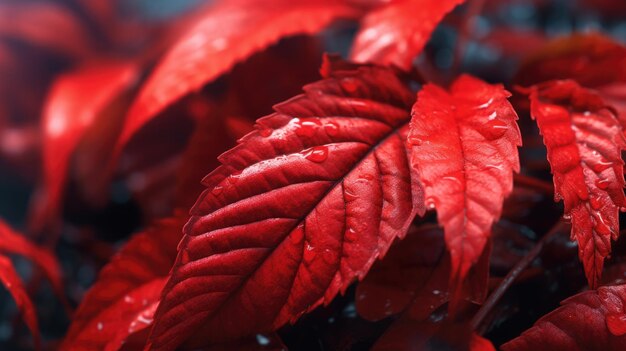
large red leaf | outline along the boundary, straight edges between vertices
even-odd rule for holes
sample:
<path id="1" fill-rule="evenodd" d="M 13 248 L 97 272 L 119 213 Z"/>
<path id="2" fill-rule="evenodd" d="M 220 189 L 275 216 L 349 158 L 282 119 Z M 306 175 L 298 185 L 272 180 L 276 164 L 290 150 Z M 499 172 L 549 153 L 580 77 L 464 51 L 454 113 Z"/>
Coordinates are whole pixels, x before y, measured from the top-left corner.
<path id="1" fill-rule="evenodd" d="M 208 8 L 189 29 L 183 34 L 159 63 L 141 90 L 129 113 L 127 123 L 119 141 L 118 148 L 122 147 L 136 131 L 158 113 L 183 96 L 200 88 L 228 70 L 236 63 L 286 36 L 304 33 L 316 33 L 337 18 L 355 18 L 359 13 L 356 7 L 348 5 L 342 1 L 324 0 L 306 0 L 302 1 L 280 0 L 267 1 L 259 0 L 222 0 Z"/>
<path id="2" fill-rule="evenodd" d="M 222 166 L 204 179 L 207 188 L 192 210 L 192 217 L 186 227 L 178 257 L 157 312 L 150 342 L 152 350 L 172 350 L 190 337 L 189 345 L 208 343 L 276 329 L 345 291 L 353 281 L 364 276 L 376 258 L 384 254 L 395 237 L 403 237 L 415 214 L 422 211 L 421 189 L 410 168 L 405 141 L 413 95 L 391 69 L 379 67 L 363 67 L 350 71 L 325 72 L 331 77 L 306 86 L 305 93 L 276 106 L 276 113 L 258 120 L 257 129 L 243 138 L 240 145 L 221 156 Z"/>
<path id="3" fill-rule="evenodd" d="M 130 88 L 135 81 L 139 72 L 135 64 L 123 62 L 107 62 L 87 66 L 61 76 L 54 84 L 47 98 L 43 113 L 44 135 L 43 147 L 44 151 L 43 157 L 46 191 L 46 213 L 54 213 L 58 210 L 68 169 L 68 165 L 75 149 L 83 136 L 109 104 Z"/>
<path id="4" fill-rule="evenodd" d="M 533 327 L 526 331 L 519 337 L 503 345 L 501 350 L 508 351 L 570 351 L 574 350 L 587 351 L 620 351 L 626 349 L 626 285 L 600 287 L 597 291 L 587 291 L 572 297 L 562 302 L 562 306 L 538 320 Z"/>
<path id="5" fill-rule="evenodd" d="M 420 53 L 430 38 L 431 34 L 444 16 L 466 0 L 402 0 L 393 2 L 385 7 L 381 8 L 370 13 L 365 17 L 356 38 L 351 54 L 352 59 L 359 62 L 372 62 L 382 64 L 394 64 L 399 67 L 406 70 L 412 66 L 413 59 Z"/>
<path id="6" fill-rule="evenodd" d="M 153 315 L 159 302 L 161 292 L 176 255 L 176 246 L 182 235 L 182 228 L 187 217 L 182 215 L 159 221 L 147 230 L 134 236 L 100 273 L 98 279 L 86 295 L 75 314 L 68 333 L 60 349 L 67 350 L 118 350 L 127 338 L 133 334 L 141 331 L 151 325 Z"/>
<path id="7" fill-rule="evenodd" d="M 26 324 L 33 335 L 35 343 L 36 349 L 40 349 L 41 340 L 35 308 L 22 283 L 19 276 L 15 270 L 10 259 L 4 256 L 0 255 L 0 281 L 12 296 Z"/>
<path id="8" fill-rule="evenodd" d="M 24 257 L 30 260 L 42 271 L 53 287 L 55 292 L 60 298 L 64 299 L 64 291 L 62 279 L 61 269 L 55 257 L 51 252 L 32 243 L 24 236 L 18 233 L 2 220 L 0 220 L 0 253 L 8 255 L 16 254 Z"/>
<path id="9" fill-rule="evenodd" d="M 437 209 L 439 223 L 445 228 L 445 240 L 451 256 L 451 279 L 454 290 L 481 255 L 489 238 L 492 224 L 500 215 L 504 198 L 511 192 L 513 185 L 512 171 L 519 171 L 519 164 L 517 146 L 521 145 L 521 136 L 516 122 L 517 116 L 507 99 L 510 94 L 500 85 L 491 85 L 464 74 L 454 82 L 448 92 L 432 84 L 425 86 L 419 94 L 413 112 L 409 142 L 412 146 L 412 163 L 417 170 L 424 187 L 427 207 Z"/>
<path id="10" fill-rule="evenodd" d="M 572 237 L 579 243 L 579 256 L 584 265 L 587 278 L 591 287 L 595 287 L 600 279 L 604 260 L 611 252 L 611 238 L 616 239 L 619 233 L 618 209 L 626 205 L 623 189 L 624 185 L 623 164 L 621 153 L 625 146 L 622 129 L 615 115 L 607 108 L 599 95 L 583 88 L 573 81 L 555 81 L 532 87 L 530 95 L 531 107 L 531 115 L 536 120 L 544 140 L 548 153 L 548 157 L 554 177 L 555 200 L 564 200 L 566 218 L 570 216 L 572 223 Z"/>

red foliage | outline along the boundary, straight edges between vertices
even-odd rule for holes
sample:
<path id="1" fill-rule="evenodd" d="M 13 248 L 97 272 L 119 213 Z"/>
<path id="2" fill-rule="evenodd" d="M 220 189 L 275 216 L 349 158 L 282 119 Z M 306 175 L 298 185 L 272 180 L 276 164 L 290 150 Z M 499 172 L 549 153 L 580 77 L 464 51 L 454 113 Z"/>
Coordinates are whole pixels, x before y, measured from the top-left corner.
<path id="1" fill-rule="evenodd" d="M 621 152 L 626 146 L 621 127 L 615 115 L 608 109 L 600 96 L 581 87 L 573 81 L 555 81 L 532 87 L 530 95 L 532 116 L 537 122 L 548 151 L 548 157 L 554 177 L 555 191 L 555 200 L 564 200 L 566 217 L 571 218 L 572 224 L 572 238 L 576 239 L 579 245 L 579 256 L 584 265 L 587 278 L 591 287 L 595 288 L 600 280 L 604 261 L 611 251 L 610 239 L 616 240 L 619 234 L 618 211 L 626 205 L 626 200 L 623 189 L 625 185 Z"/>
<path id="2" fill-rule="evenodd" d="M 155 20 L 153 3 L 91 0 L 6 0 L 0 4 L 0 139 L 1 215 L 11 223 L 28 229 L 24 236 L 0 220 L 0 280 L 18 308 L 0 309 L 0 349 L 93 350 L 283 350 L 290 349 L 486 351 L 561 350 L 620 350 L 626 348 L 626 288 L 625 283 L 626 241 L 620 237 L 620 211 L 626 208 L 623 154 L 626 143 L 626 47 L 607 35 L 621 35 L 624 18 L 622 1 L 578 1 L 564 9 L 546 0 L 220 0 L 197 4 L 188 11 Z M 600 32 L 552 38 L 566 16 L 577 29 L 589 20 Z M 8 325 L 15 309 L 30 330 L 32 342 L 19 329 Z M 350 52 L 350 62 L 324 50 Z"/>
<path id="3" fill-rule="evenodd" d="M 626 285 L 600 287 L 597 291 L 587 291 L 572 297 L 562 302 L 562 306 L 537 321 L 533 327 L 525 332 L 519 337 L 502 346 L 503 351 L 517 351 L 534 350 L 538 351 L 593 350 L 601 350 L 612 351 L 623 350 L 626 346 Z"/>

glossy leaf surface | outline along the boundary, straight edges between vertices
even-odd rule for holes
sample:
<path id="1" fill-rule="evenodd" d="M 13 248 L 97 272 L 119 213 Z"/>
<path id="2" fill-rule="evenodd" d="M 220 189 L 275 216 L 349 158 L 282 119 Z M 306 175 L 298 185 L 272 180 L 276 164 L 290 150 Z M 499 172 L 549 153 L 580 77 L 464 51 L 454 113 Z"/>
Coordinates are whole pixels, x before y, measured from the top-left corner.
<path id="1" fill-rule="evenodd" d="M 395 237 L 403 237 L 415 214 L 421 210 L 421 190 L 411 172 L 405 143 L 413 95 L 389 68 L 363 67 L 355 70 L 331 72 L 329 78 L 304 86 L 305 93 L 276 106 L 276 113 L 258 120 L 257 130 L 244 137 L 238 146 L 219 157 L 223 165 L 204 179 L 207 188 L 191 211 L 193 216 L 186 226 L 178 257 L 157 313 L 150 342 L 152 350 L 172 350 L 191 336 L 191 344 L 208 343 L 276 329 L 323 303 L 328 303 L 337 293 L 342 292 L 355 280 L 364 276 L 376 258 L 384 254 Z M 192 333 L 201 337 L 194 341 Z"/>
<path id="2" fill-rule="evenodd" d="M 472 77 L 465 75 L 457 79 L 448 91 L 429 83 L 419 92 L 417 101 L 414 107 L 409 136 L 412 164 L 417 170 L 425 189 L 426 207 L 437 210 L 439 223 L 444 227 L 446 244 L 451 254 L 451 280 L 457 289 L 469 270 L 479 259 L 489 239 L 493 222 L 499 218 L 504 198 L 511 192 L 513 185 L 513 172 L 519 172 L 519 166 L 517 146 L 521 145 L 520 133 L 516 122 L 517 116 L 507 99 L 510 94 L 500 85 L 491 85 Z"/>

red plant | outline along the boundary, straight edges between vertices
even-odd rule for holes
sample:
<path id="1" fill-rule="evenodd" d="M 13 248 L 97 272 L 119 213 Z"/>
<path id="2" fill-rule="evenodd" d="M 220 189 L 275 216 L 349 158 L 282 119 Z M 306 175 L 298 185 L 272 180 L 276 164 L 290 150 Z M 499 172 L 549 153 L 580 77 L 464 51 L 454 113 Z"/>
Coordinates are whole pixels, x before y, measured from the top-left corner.
<path id="1" fill-rule="evenodd" d="M 98 350 L 496 350 L 626 350 L 626 242 L 620 236 L 620 212 L 626 210 L 623 152 L 626 145 L 626 47 L 607 35 L 626 23 L 620 0 L 576 1 L 567 10 L 551 0 L 314 0 L 219 0 L 197 5 L 191 11 L 157 20 L 123 2 L 96 0 L 46 1 L 8 0 L 0 5 L 0 159 L 6 196 L 0 206 L 6 221 L 0 220 L 0 277 L 32 335 L 32 343 L 3 308 L 0 341 L 3 349 Z M 576 22 L 591 10 L 602 20 L 592 23 L 599 31 L 552 38 L 557 15 Z M 348 60 L 325 52 L 325 47 L 350 52 Z M 518 26 L 524 10 L 529 29 Z M 15 254 L 29 259 L 34 267 L 14 258 Z M 20 235 L 7 223 L 24 228 Z M 101 269 L 95 281 L 90 272 Z"/>

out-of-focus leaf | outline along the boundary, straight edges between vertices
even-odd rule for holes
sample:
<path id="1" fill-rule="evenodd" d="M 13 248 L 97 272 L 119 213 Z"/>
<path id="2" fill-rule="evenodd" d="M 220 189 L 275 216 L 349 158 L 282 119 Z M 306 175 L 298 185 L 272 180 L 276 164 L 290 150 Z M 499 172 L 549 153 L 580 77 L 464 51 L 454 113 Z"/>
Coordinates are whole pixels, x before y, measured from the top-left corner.
<path id="1" fill-rule="evenodd" d="M 44 274 L 51 284 L 56 294 L 62 299 L 64 299 L 64 292 L 61 269 L 54 255 L 49 250 L 39 247 L 32 243 L 24 236 L 18 233 L 2 220 L 0 220 L 0 252 L 5 255 L 14 254 L 22 256 L 32 261 Z"/>
<path id="2" fill-rule="evenodd" d="M 162 289 L 165 284 L 167 275 L 174 261 L 176 254 L 176 246 L 182 235 L 182 228 L 187 217 L 181 213 L 174 217 L 159 221 L 145 231 L 135 235 L 110 262 L 101 271 L 96 282 L 87 293 L 75 314 L 72 323 L 60 349 L 67 350 L 102 350 L 111 351 L 120 349 L 127 338 L 149 327 L 158 304 Z"/>
<path id="3" fill-rule="evenodd" d="M 20 312 L 24 321 L 33 335 L 36 349 L 41 349 L 41 338 L 39 330 L 35 307 L 32 302 L 25 289 L 19 276 L 15 270 L 10 259 L 4 256 L 0 255 L 0 280 L 4 286 L 11 294 Z"/>
<path id="4" fill-rule="evenodd" d="M 222 0 L 207 8 L 164 56 L 142 88 L 129 113 L 127 123 L 118 143 L 118 150 L 122 148 L 137 130 L 160 112 L 185 95 L 198 89 L 232 68 L 234 64 L 245 59 L 255 52 L 260 50 L 286 36 L 317 32 L 336 19 L 357 17 L 361 12 L 357 7 L 349 5 L 341 1 L 325 0 L 307 0 L 301 1 L 281 0 L 269 2 L 261 0 Z"/>
<path id="5" fill-rule="evenodd" d="M 0 38 L 11 38 L 19 40 L 28 44 L 44 48 L 64 54 L 75 56 L 84 56 L 91 48 L 90 39 L 79 18 L 66 7 L 54 2 L 36 1 L 2 1 L 0 5 Z"/>
<path id="6" fill-rule="evenodd" d="M 137 78 L 138 70 L 134 63 L 122 62 L 103 62 L 78 69 L 73 72 L 65 74 L 58 78 L 51 89 L 46 102 L 43 115 L 44 137 L 43 145 L 44 151 L 43 161 L 46 192 L 46 203 L 42 205 L 44 209 L 44 218 L 49 218 L 58 213 L 64 185 L 67 180 L 68 165 L 76 147 L 85 133 L 97 120 L 103 110 L 124 92 L 131 88 Z"/>
<path id="7" fill-rule="evenodd" d="M 364 17 L 361 27 L 357 35 L 351 54 L 352 59 L 359 62 L 369 62 L 388 65 L 393 64 L 405 70 L 411 67 L 413 61 L 427 43 L 433 31 L 446 14 L 466 0 L 403 0 L 393 2 L 384 7 L 373 11 Z"/>

